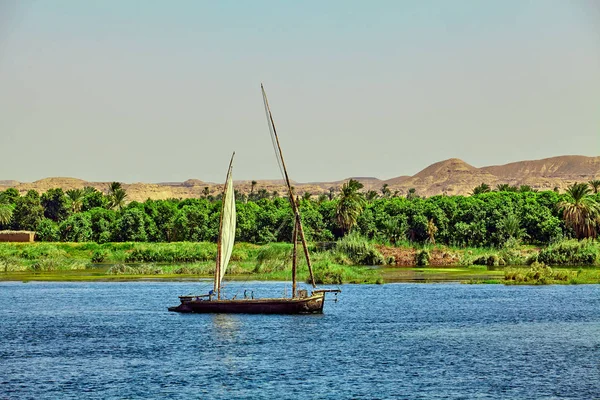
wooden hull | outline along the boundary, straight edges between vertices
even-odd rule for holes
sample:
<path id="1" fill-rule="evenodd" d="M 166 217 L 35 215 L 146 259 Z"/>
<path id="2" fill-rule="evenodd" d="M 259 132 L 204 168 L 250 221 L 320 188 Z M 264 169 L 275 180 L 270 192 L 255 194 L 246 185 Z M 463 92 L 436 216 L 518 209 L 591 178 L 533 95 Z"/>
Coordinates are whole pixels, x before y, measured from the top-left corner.
<path id="1" fill-rule="evenodd" d="M 181 305 L 174 307 L 169 307 L 169 311 L 185 313 L 236 313 L 259 314 L 319 314 L 323 312 L 324 298 L 324 294 L 320 293 L 306 298 L 277 298 L 255 299 L 225 300 L 211 300 L 191 299 L 184 296 L 181 300 Z"/>

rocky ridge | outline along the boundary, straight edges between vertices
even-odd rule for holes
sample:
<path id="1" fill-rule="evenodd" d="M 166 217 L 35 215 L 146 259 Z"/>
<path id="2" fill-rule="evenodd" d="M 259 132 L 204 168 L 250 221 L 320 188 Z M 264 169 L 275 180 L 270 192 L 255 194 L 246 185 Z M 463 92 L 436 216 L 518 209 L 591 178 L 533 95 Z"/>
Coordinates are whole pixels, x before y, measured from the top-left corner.
<path id="1" fill-rule="evenodd" d="M 412 176 L 401 176 L 383 181 L 374 177 L 352 177 L 364 184 L 366 190 L 379 191 L 385 183 L 392 193 L 404 195 L 413 187 L 418 195 L 429 196 L 441 194 L 456 195 L 468 195 L 475 186 L 485 183 L 493 187 L 499 184 L 506 183 L 513 185 L 527 185 L 540 190 L 552 190 L 557 187 L 562 190 L 575 182 L 585 182 L 595 179 L 600 179 L 600 157 L 572 156 L 560 156 L 538 160 L 523 161 L 500 165 L 477 168 L 459 159 L 453 158 L 435 163 Z M 189 179 L 183 182 L 145 183 L 126 183 L 122 185 L 127 191 L 129 200 L 143 201 L 147 199 L 189 198 L 202 197 L 206 186 L 213 195 L 222 192 L 223 185 L 195 179 Z M 28 183 L 24 183 L 12 180 L 0 180 L 0 191 L 13 186 L 23 194 L 32 189 L 42 193 L 51 188 L 76 189 L 91 186 L 106 193 L 110 182 L 90 182 L 74 178 L 51 177 Z M 253 189 L 251 181 L 235 181 L 235 188 L 244 194 L 263 189 L 270 193 L 277 192 L 281 195 L 286 190 L 282 180 L 258 180 Z M 314 195 L 329 193 L 331 187 L 336 193 L 347 179 L 331 182 L 292 183 L 299 195 L 309 192 Z"/>

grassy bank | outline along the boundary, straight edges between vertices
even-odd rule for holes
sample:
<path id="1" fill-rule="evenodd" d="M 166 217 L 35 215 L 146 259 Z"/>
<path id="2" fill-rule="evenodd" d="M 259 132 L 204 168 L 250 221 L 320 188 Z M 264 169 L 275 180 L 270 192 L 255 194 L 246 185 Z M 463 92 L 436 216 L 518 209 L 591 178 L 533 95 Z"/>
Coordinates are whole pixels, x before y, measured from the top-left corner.
<path id="1" fill-rule="evenodd" d="M 322 284 L 361 283 L 382 283 L 386 281 L 414 281 L 433 282 L 445 280 L 516 284 L 573 283 L 600 283 L 598 267 L 600 248 L 598 241 L 563 241 L 541 249 L 530 246 L 513 245 L 500 248 L 456 248 L 445 246 L 411 246 L 407 244 L 396 246 L 375 245 L 355 235 L 350 235 L 335 243 L 310 246 L 316 282 Z M 134 279 L 145 278 L 178 279 L 211 277 L 215 269 L 216 244 L 203 242 L 143 243 L 136 242 L 114 243 L 58 243 L 0 243 L 0 279 L 31 280 L 35 279 L 54 280 Z M 289 280 L 291 275 L 292 244 L 276 243 L 261 245 L 236 243 L 227 273 L 228 279 Z M 298 279 L 304 281 L 309 279 L 308 269 L 301 250 L 299 249 Z M 559 266 L 564 268 L 553 269 L 549 266 Z M 565 269 L 566 265 L 578 268 Z"/>
<path id="2" fill-rule="evenodd" d="M 175 279 L 188 278 L 211 277 L 215 270 L 216 247 L 214 243 L 175 242 L 167 243 L 0 243 L 0 279 L 31 280 L 35 279 L 52 280 L 75 280 L 153 278 Z M 291 280 L 292 244 L 274 243 L 262 246 L 238 242 L 234 247 L 227 273 L 230 279 L 281 280 Z M 312 259 L 316 282 L 322 284 L 361 283 L 382 283 L 381 273 L 373 269 L 352 264 L 352 254 L 327 251 L 312 251 Z M 298 280 L 309 281 L 309 272 L 301 250 L 299 250 Z"/>

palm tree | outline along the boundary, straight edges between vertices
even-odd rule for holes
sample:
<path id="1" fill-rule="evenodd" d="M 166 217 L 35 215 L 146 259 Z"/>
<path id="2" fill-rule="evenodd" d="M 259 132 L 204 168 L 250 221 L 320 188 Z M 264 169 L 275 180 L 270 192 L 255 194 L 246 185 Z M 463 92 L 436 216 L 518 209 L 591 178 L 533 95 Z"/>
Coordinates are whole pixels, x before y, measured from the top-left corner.
<path id="1" fill-rule="evenodd" d="M 366 200 L 370 202 L 377 198 L 378 196 L 377 192 L 373 190 L 369 190 L 366 194 Z"/>
<path id="2" fill-rule="evenodd" d="M 530 192 L 537 192 L 538 190 L 531 187 L 532 186 L 526 185 L 521 185 L 519 188 L 519 192 L 523 193 Z"/>
<path id="3" fill-rule="evenodd" d="M 491 191 L 490 186 L 484 183 L 482 183 L 482 184 L 474 188 L 471 194 L 472 195 L 476 195 L 484 193 L 487 193 Z"/>
<path id="4" fill-rule="evenodd" d="M 560 202 L 556 205 L 563 214 L 563 220 L 567 226 L 573 229 L 575 236 L 579 239 L 590 237 L 596 237 L 596 229 L 599 222 L 600 210 L 600 206 L 592 197 L 590 187 L 585 183 L 576 183 L 566 189 L 566 200 Z"/>
<path id="5" fill-rule="evenodd" d="M 0 204 L 0 225 L 8 225 L 12 219 L 13 209 L 11 205 L 5 204 Z"/>
<path id="6" fill-rule="evenodd" d="M 208 186 L 204 187 L 202 193 L 205 198 L 209 198 L 208 197 L 210 193 L 210 190 Z"/>
<path id="7" fill-rule="evenodd" d="M 390 197 L 391 193 L 391 189 L 390 191 L 389 186 L 386 182 L 382 187 L 381 189 L 382 197 Z"/>
<path id="8" fill-rule="evenodd" d="M 335 188 L 333 187 L 331 187 L 327 190 L 329 191 L 328 196 L 328 197 L 330 201 L 333 200 L 335 191 Z"/>
<path id="9" fill-rule="evenodd" d="M 396 216 L 397 217 L 393 217 L 385 219 L 382 224 L 382 232 L 385 236 L 390 242 L 390 243 L 395 245 L 400 240 L 406 239 L 406 234 L 408 227 L 406 220 L 406 218 L 402 219 Z"/>
<path id="10" fill-rule="evenodd" d="M 269 192 L 266 189 L 262 188 L 258 190 L 257 194 L 257 198 L 258 200 L 263 199 L 268 199 L 270 196 Z"/>
<path id="11" fill-rule="evenodd" d="M 119 182 L 112 182 L 109 186 L 109 195 L 114 193 L 116 190 L 121 189 L 122 189 L 122 184 Z"/>
<path id="12" fill-rule="evenodd" d="M 110 195 L 109 205 L 111 209 L 117 208 L 122 211 L 122 208 L 125 204 L 125 200 L 127 196 L 127 195 L 124 189 L 117 189 Z"/>
<path id="13" fill-rule="evenodd" d="M 307 191 L 306 193 L 305 191 L 302 197 L 305 200 L 310 200 L 311 196 L 312 198 L 312 193 Z"/>
<path id="14" fill-rule="evenodd" d="M 500 234 L 503 238 L 508 239 L 512 238 L 515 239 L 520 240 L 524 234 L 525 230 L 521 228 L 521 223 L 520 218 L 516 215 L 511 213 L 503 217 L 498 223 L 497 227 Z"/>
<path id="15" fill-rule="evenodd" d="M 362 194 L 358 191 L 363 188 L 363 184 L 353 179 L 351 179 L 343 185 L 341 191 L 336 210 L 337 221 L 343 232 L 349 232 L 356 223 L 358 218 L 362 212 L 364 206 L 365 200 Z"/>
<path id="16" fill-rule="evenodd" d="M 516 192 L 517 190 L 517 188 L 508 184 L 504 183 L 505 184 L 498 184 L 496 187 L 496 191 L 501 192 Z"/>
<path id="17" fill-rule="evenodd" d="M 257 184 L 257 181 L 256 180 L 252 180 L 251 183 L 251 191 L 250 196 L 252 196 L 254 192 L 254 190 Z"/>
<path id="18" fill-rule="evenodd" d="M 599 192 L 600 190 L 600 180 L 592 180 L 587 183 L 590 185 L 593 190 L 595 194 Z"/>
<path id="19" fill-rule="evenodd" d="M 126 191 L 122 188 L 122 184 L 118 182 L 112 182 L 109 187 L 109 195 L 108 193 L 109 201 L 109 207 L 113 209 L 118 207 L 120 211 L 125 203 L 125 199 L 127 196 Z"/>
<path id="20" fill-rule="evenodd" d="M 410 188 L 408 191 L 406 198 L 410 200 L 412 200 L 418 198 L 418 195 L 416 193 L 416 189 L 414 188 Z"/>
<path id="21" fill-rule="evenodd" d="M 73 190 L 68 190 L 67 189 L 66 194 L 69 198 L 71 202 L 71 209 L 73 213 L 75 213 L 80 212 L 82 207 L 83 203 L 84 192 L 80 189 L 71 189 Z"/>

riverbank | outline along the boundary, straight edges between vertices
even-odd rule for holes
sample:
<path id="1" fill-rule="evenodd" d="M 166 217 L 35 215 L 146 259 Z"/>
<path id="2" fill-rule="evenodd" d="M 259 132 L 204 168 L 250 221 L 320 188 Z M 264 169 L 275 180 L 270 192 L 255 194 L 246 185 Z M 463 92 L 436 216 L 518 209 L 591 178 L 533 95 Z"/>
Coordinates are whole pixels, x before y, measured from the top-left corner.
<path id="1" fill-rule="evenodd" d="M 534 284 L 557 283 L 561 284 L 600 283 L 600 273 L 597 266 L 598 242 L 572 241 L 562 242 L 544 249 L 527 246 L 500 249 L 472 248 L 453 248 L 445 246 L 433 246 L 423 247 L 374 245 L 367 242 L 339 242 L 329 245 L 310 245 L 315 279 L 320 284 L 408 282 L 444 282 Z M 85 281 L 104 280 L 108 281 L 146 279 L 183 280 L 211 279 L 215 268 L 216 247 L 214 243 L 177 242 L 171 243 L 58 243 L 0 243 L 0 281 Z M 263 245 L 236 243 L 227 273 L 227 280 L 290 281 L 292 245 L 287 243 L 274 243 Z M 307 282 L 309 278 L 308 269 L 303 257 L 299 257 L 298 280 Z M 556 268 L 547 268 L 542 260 L 557 260 L 564 264 Z"/>

